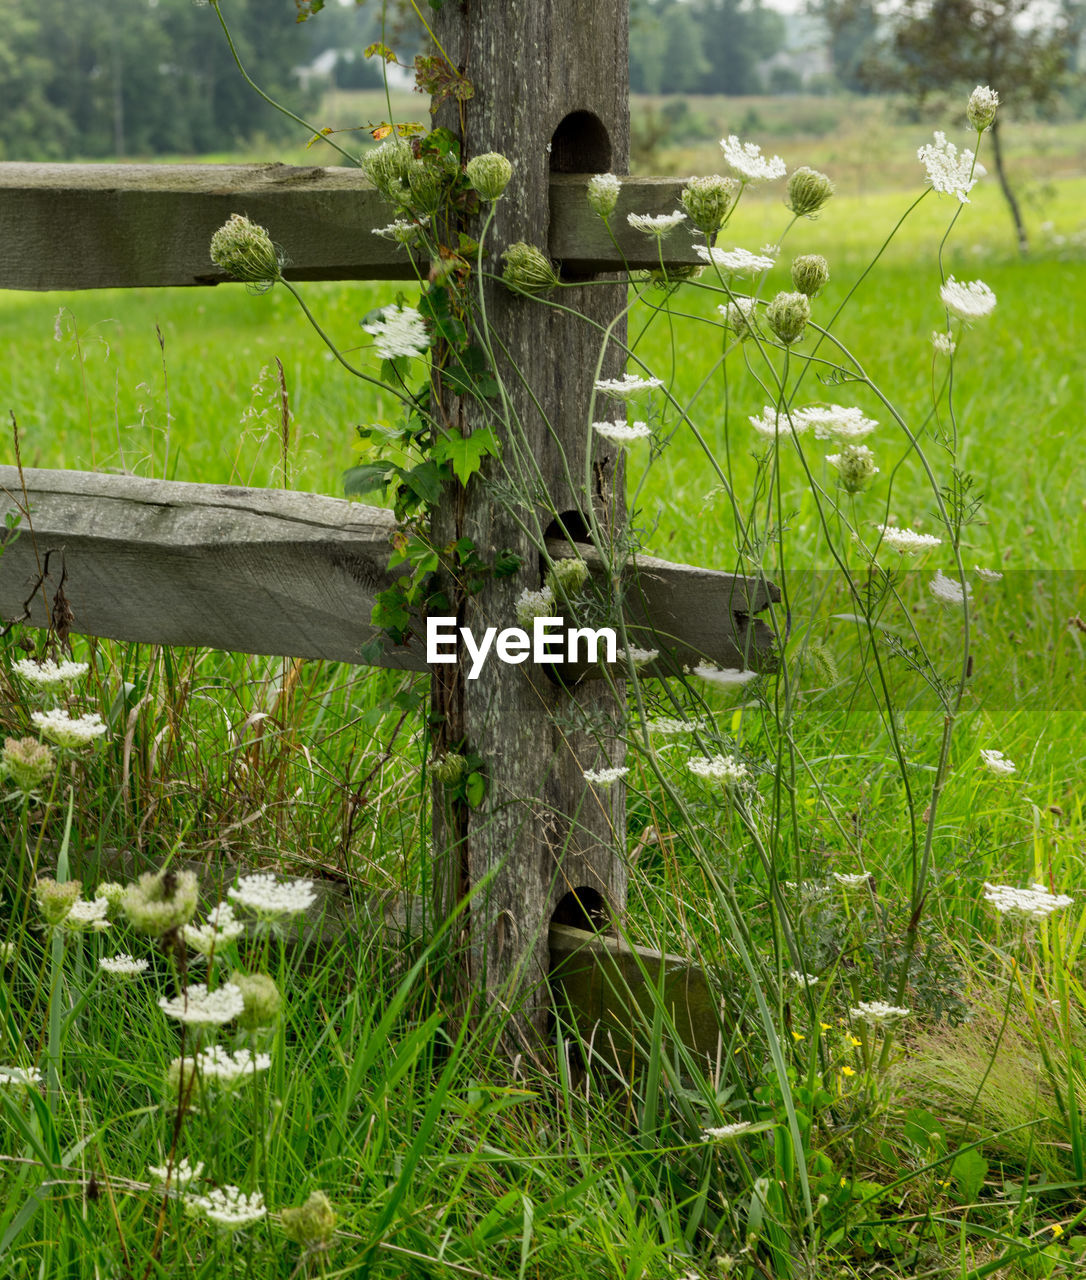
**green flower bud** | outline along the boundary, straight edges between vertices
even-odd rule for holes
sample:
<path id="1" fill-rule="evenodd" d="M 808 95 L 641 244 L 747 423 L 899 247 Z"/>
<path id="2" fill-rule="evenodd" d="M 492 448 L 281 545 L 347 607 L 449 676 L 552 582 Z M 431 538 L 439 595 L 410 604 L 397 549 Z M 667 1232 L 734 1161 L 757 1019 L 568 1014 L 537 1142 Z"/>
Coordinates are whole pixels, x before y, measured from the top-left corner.
<path id="1" fill-rule="evenodd" d="M 417 214 L 434 215 L 441 206 L 445 191 L 445 178 L 436 164 L 421 160 L 415 160 L 408 171 L 406 190 L 402 189 L 396 199 Z"/>
<path id="2" fill-rule="evenodd" d="M 167 870 L 143 873 L 137 882 L 128 886 L 121 906 L 135 931 L 158 938 L 190 922 L 196 910 L 198 898 L 198 884 L 196 874 L 190 870 Z"/>
<path id="3" fill-rule="evenodd" d="M 273 979 L 265 974 L 244 975 L 235 971 L 229 980 L 241 990 L 244 1001 L 244 1009 L 238 1020 L 238 1026 L 246 1030 L 253 1030 L 271 1025 L 279 1014 L 282 1004 L 282 997 Z"/>
<path id="4" fill-rule="evenodd" d="M 46 925 L 52 927 L 61 925 L 80 896 L 82 887 L 80 881 L 67 881 L 59 884 L 55 879 L 44 877 L 36 879 L 35 892 L 39 909 Z"/>
<path id="5" fill-rule="evenodd" d="M 0 756 L 0 776 L 7 776 L 24 795 L 29 795 L 37 790 L 55 770 L 55 756 L 50 748 L 30 736 L 19 739 L 6 738 Z"/>
<path id="6" fill-rule="evenodd" d="M 739 189 L 739 182 L 733 178 L 717 175 L 692 177 L 681 193 L 681 203 L 691 221 L 696 228 L 710 236 L 715 236 L 723 224 L 728 211 Z"/>
<path id="7" fill-rule="evenodd" d="M 466 165 L 467 178 L 483 200 L 493 202 L 501 197 L 512 176 L 512 165 L 507 158 L 495 151 L 472 158 Z"/>
<path id="8" fill-rule="evenodd" d="M 780 292 L 766 307 L 766 318 L 771 330 L 784 345 L 791 345 L 800 339 L 811 314 L 810 304 L 805 294 L 797 292 Z"/>
<path id="9" fill-rule="evenodd" d="M 95 894 L 95 898 L 105 898 L 109 905 L 109 916 L 116 917 L 123 909 L 123 904 L 127 890 L 123 884 L 113 881 L 109 881 L 100 883 Z"/>
<path id="10" fill-rule="evenodd" d="M 410 170 L 416 159 L 410 143 L 401 138 L 393 138 L 370 150 L 361 157 L 360 165 L 370 182 L 387 197 L 398 201 L 407 182 Z"/>
<path id="11" fill-rule="evenodd" d="M 461 779 L 467 771 L 467 762 L 464 756 L 458 753 L 446 753 L 432 761 L 431 770 L 433 777 L 444 786 L 449 787 L 455 786 Z"/>
<path id="12" fill-rule="evenodd" d="M 337 1218 L 330 1201 L 324 1192 L 314 1189 L 303 1206 L 283 1209 L 280 1216 L 282 1227 L 288 1238 L 307 1249 L 319 1248 L 330 1243 L 335 1233 Z"/>
<path id="13" fill-rule="evenodd" d="M 786 204 L 796 215 L 812 217 L 834 193 L 835 185 L 825 174 L 804 166 L 795 170 L 788 179 Z"/>
<path id="14" fill-rule="evenodd" d="M 557 599 L 568 601 L 581 592 L 589 576 L 588 565 L 580 558 L 570 557 L 557 560 L 546 572 L 544 581 L 546 586 Z"/>
<path id="15" fill-rule="evenodd" d="M 827 260 L 821 255 L 810 254 L 799 256 L 793 260 L 791 272 L 792 282 L 796 290 L 810 298 L 815 297 L 827 283 L 830 275 Z"/>
<path id="16" fill-rule="evenodd" d="M 841 453 L 826 456 L 828 462 L 837 469 L 841 486 L 848 494 L 855 494 L 861 491 L 872 477 L 880 471 L 874 462 L 874 456 L 868 446 L 851 444 L 843 447 Z"/>
<path id="17" fill-rule="evenodd" d="M 717 308 L 723 316 L 728 327 L 733 330 L 740 341 L 745 341 L 756 336 L 758 332 L 757 323 L 757 307 L 755 298 L 739 297 L 732 302 Z"/>
<path id="18" fill-rule="evenodd" d="M 970 96 L 967 106 L 967 117 L 970 123 L 979 133 L 984 131 L 991 126 L 994 121 L 1000 101 L 997 93 L 988 86 L 977 86 Z"/>
<path id="19" fill-rule="evenodd" d="M 234 214 L 212 237 L 210 251 L 211 260 L 237 280 L 269 289 L 281 276 L 285 259 L 273 243 L 267 230 L 242 215 Z"/>
<path id="20" fill-rule="evenodd" d="M 501 255 L 504 265 L 502 280 L 512 291 L 532 295 L 543 295 L 558 286 L 559 279 L 548 258 L 537 248 L 524 242 L 516 242 Z"/>
<path id="21" fill-rule="evenodd" d="M 614 212 L 619 198 L 621 183 L 613 173 L 594 174 L 589 182 L 587 190 L 587 199 L 591 209 L 600 217 L 606 219 Z"/>

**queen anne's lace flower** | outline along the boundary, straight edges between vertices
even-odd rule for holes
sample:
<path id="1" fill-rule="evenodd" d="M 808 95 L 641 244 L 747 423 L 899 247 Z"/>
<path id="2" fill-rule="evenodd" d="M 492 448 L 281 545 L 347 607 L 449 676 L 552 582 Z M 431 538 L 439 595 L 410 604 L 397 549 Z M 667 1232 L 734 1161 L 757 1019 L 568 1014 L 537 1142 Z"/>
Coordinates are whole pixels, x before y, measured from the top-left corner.
<path id="1" fill-rule="evenodd" d="M 300 879 L 279 883 L 271 873 L 253 873 L 239 878 L 237 885 L 228 890 L 228 897 L 259 916 L 268 918 L 303 913 L 317 901 L 313 885 L 310 880 Z"/>
<path id="2" fill-rule="evenodd" d="M 547 618 L 555 616 L 556 599 L 552 589 L 546 585 L 537 591 L 525 588 L 518 597 L 515 603 L 516 616 L 522 627 L 531 628 L 536 618 Z"/>
<path id="3" fill-rule="evenodd" d="M 271 1064 L 271 1056 L 266 1053 L 255 1053 L 243 1048 L 232 1053 L 217 1045 L 211 1045 L 199 1052 L 196 1057 L 197 1068 L 205 1080 L 227 1085 L 237 1082 L 247 1076 L 252 1077 L 258 1072 L 268 1070 Z"/>
<path id="4" fill-rule="evenodd" d="M 967 599 L 971 599 L 971 589 L 967 584 L 964 590 L 959 582 L 944 575 L 941 571 L 937 571 L 929 585 L 932 594 L 941 603 L 959 606 L 963 605 Z"/>
<path id="5" fill-rule="evenodd" d="M 995 885 L 985 882 L 984 899 L 995 907 L 1000 914 L 1016 915 L 1040 921 L 1057 910 L 1072 905 L 1073 899 L 1067 895 L 1050 893 L 1046 886 L 1036 883 L 1026 890 L 1004 885 Z"/>
<path id="6" fill-rule="evenodd" d="M 990 771 L 1000 776 L 1008 776 L 1016 772 L 1016 765 L 1000 751 L 992 749 L 980 750 L 981 760 Z"/>
<path id="7" fill-rule="evenodd" d="M 187 944 L 200 954 L 206 957 L 215 952 L 220 952 L 229 944 L 244 934 L 246 925 L 236 919 L 231 904 L 221 901 L 208 915 L 207 921 L 201 926 L 186 925 L 183 930 L 183 935 Z"/>
<path id="8" fill-rule="evenodd" d="M 850 1009 L 850 1016 L 855 1020 L 862 1020 L 873 1026 L 877 1026 L 889 1023 L 908 1016 L 911 1011 L 907 1008 L 895 1006 L 879 1001 L 862 1001 L 855 1007 Z"/>
<path id="9" fill-rule="evenodd" d="M 878 529 L 883 543 L 902 554 L 919 552 L 941 545 L 941 539 L 933 535 L 918 533 L 909 528 L 900 528 L 895 526 L 879 525 Z"/>
<path id="10" fill-rule="evenodd" d="M 773 258 L 754 253 L 739 247 L 730 250 L 700 245 L 695 245 L 695 252 L 705 261 L 733 273 L 757 272 L 771 269 L 775 264 Z"/>
<path id="11" fill-rule="evenodd" d="M 876 421 L 866 418 L 858 408 L 835 405 L 778 411 L 766 405 L 761 416 L 750 416 L 749 421 L 757 432 L 771 437 L 790 429 L 797 434 L 813 429 L 816 439 L 837 439 L 847 442 L 854 442 L 870 434 L 879 425 Z"/>
<path id="12" fill-rule="evenodd" d="M 796 970 L 789 970 L 786 975 L 788 980 L 799 985 L 807 987 L 813 986 L 821 980 L 819 976 L 810 974 Z"/>
<path id="13" fill-rule="evenodd" d="M 683 720 L 671 717 L 659 717 L 659 718 L 648 721 L 648 728 L 650 732 L 667 736 L 697 731 L 703 731 L 708 727 L 702 720 Z"/>
<path id="14" fill-rule="evenodd" d="M 629 773 L 629 767 L 622 766 L 601 769 L 597 770 L 587 769 L 582 772 L 586 781 L 593 785 L 606 788 L 623 778 Z"/>
<path id="15" fill-rule="evenodd" d="M 607 218 L 613 213 L 618 201 L 621 186 L 619 178 L 611 173 L 593 175 L 588 184 L 587 199 L 592 210 L 600 217 Z"/>
<path id="16" fill-rule="evenodd" d="M 736 135 L 729 135 L 727 139 L 722 139 L 720 143 L 726 163 L 747 183 L 753 183 L 765 180 L 772 180 L 784 177 L 786 172 L 785 162 L 778 156 L 763 158 L 760 146 L 752 143 L 742 143 Z"/>
<path id="17" fill-rule="evenodd" d="M 181 1190 L 189 1186 L 201 1176 L 205 1167 L 203 1161 L 197 1162 L 195 1166 L 190 1165 L 189 1159 L 185 1157 L 171 1169 L 167 1166 L 148 1166 L 148 1173 L 153 1181 L 163 1183 L 169 1182 L 176 1190 Z"/>
<path id="18" fill-rule="evenodd" d="M 199 1026 L 222 1025 L 235 1019 L 244 1011 L 244 999 L 241 991 L 236 985 L 228 983 L 209 993 L 205 984 L 190 984 L 184 993 L 172 999 L 161 997 L 158 1002 L 165 1015 L 190 1025 Z"/>
<path id="19" fill-rule="evenodd" d="M 110 958 L 100 958 L 99 967 L 105 972 L 115 977 L 124 978 L 139 976 L 149 968 L 150 962 L 144 958 L 137 959 L 128 953 L 122 953 Z"/>
<path id="20" fill-rule="evenodd" d="M 642 378 L 636 375 L 627 373 L 621 379 L 601 379 L 594 384 L 596 391 L 616 398 L 625 400 L 643 392 L 656 389 L 662 386 L 662 381 L 654 377 Z"/>
<path id="21" fill-rule="evenodd" d="M 659 649 L 646 649 L 630 646 L 616 654 L 618 662 L 628 660 L 636 669 L 654 661 L 659 655 Z"/>
<path id="22" fill-rule="evenodd" d="M 703 1129 L 701 1138 L 702 1142 L 726 1142 L 750 1130 L 753 1126 L 753 1122 L 747 1121 L 742 1121 L 720 1126 Z"/>
<path id="23" fill-rule="evenodd" d="M 746 765 L 732 754 L 718 755 L 710 757 L 692 757 L 687 763 L 688 770 L 696 776 L 710 780 L 723 782 L 725 785 L 736 786 L 750 782 L 750 772 Z"/>
<path id="24" fill-rule="evenodd" d="M 870 880 L 869 873 L 842 873 L 834 871 L 832 877 L 835 883 L 839 886 L 846 889 L 856 889 L 868 887 Z"/>
<path id="25" fill-rule="evenodd" d="M 67 930 L 78 931 L 85 930 L 102 931 L 110 927 L 107 917 L 109 909 L 109 900 L 103 897 L 92 900 L 77 899 L 62 921 L 62 927 Z"/>
<path id="26" fill-rule="evenodd" d="M 936 353 L 947 355 L 953 355 L 956 349 L 956 343 L 949 333 L 937 330 L 932 332 L 931 339 L 932 345 Z"/>
<path id="27" fill-rule="evenodd" d="M 25 658 L 13 663 L 12 669 L 23 681 L 45 691 L 56 691 L 70 686 L 87 674 L 89 664 L 71 661 L 65 661 L 59 664 L 51 659 L 40 662 L 31 658 Z"/>
<path id="28" fill-rule="evenodd" d="M 918 149 L 917 157 L 924 164 L 933 189 L 938 192 L 955 195 L 962 203 L 969 202 L 968 193 L 976 183 L 977 176 L 974 170 L 974 153 L 967 148 L 959 155 L 956 145 L 948 141 L 943 131 L 935 131 L 933 144 L 926 144 Z"/>
<path id="29" fill-rule="evenodd" d="M 380 358 L 414 357 L 422 354 L 430 347 L 430 339 L 423 317 L 416 309 L 393 304 L 382 309 L 379 318 L 362 324 L 363 331 L 376 338 L 375 349 Z"/>
<path id="30" fill-rule="evenodd" d="M 967 117 L 970 123 L 978 132 L 982 132 L 991 126 L 993 122 L 1000 103 L 998 93 L 987 86 L 977 86 L 970 95 L 967 106 Z"/>
<path id="31" fill-rule="evenodd" d="M 1003 576 L 1001 572 L 980 567 L 975 565 L 974 571 L 980 580 L 988 583 L 992 583 L 1002 580 Z"/>
<path id="32" fill-rule="evenodd" d="M 642 439 L 648 438 L 652 434 L 651 429 L 645 421 L 637 421 L 631 424 L 623 421 L 596 421 L 592 425 L 597 434 L 613 443 L 625 446 Z"/>
<path id="33" fill-rule="evenodd" d="M 41 1073 L 36 1069 L 17 1066 L 0 1066 L 0 1088 L 5 1087 L 28 1089 L 40 1087 L 42 1082 Z"/>
<path id="34" fill-rule="evenodd" d="M 44 737 L 61 747 L 76 748 L 88 746 L 105 733 L 107 727 L 97 712 L 80 717 L 72 717 L 65 710 L 56 708 L 46 712 L 35 711 L 31 713 L 31 720 Z"/>
<path id="35" fill-rule="evenodd" d="M 189 1203 L 201 1211 L 210 1221 L 223 1228 L 232 1231 L 252 1225 L 265 1217 L 267 1212 L 263 1195 L 258 1192 L 244 1194 L 236 1186 L 227 1185 L 221 1188 L 213 1188 L 204 1196 L 190 1197 Z"/>
<path id="36" fill-rule="evenodd" d="M 682 210 L 676 210 L 668 214 L 651 215 L 632 213 L 627 214 L 628 224 L 634 229 L 645 234 L 662 238 L 687 218 Z"/>
<path id="37" fill-rule="evenodd" d="M 745 686 L 758 678 L 758 672 L 753 670 L 732 668 L 720 668 L 709 665 L 703 665 L 692 668 L 692 674 L 710 683 L 727 688 Z"/>
<path id="38" fill-rule="evenodd" d="M 940 289 L 940 297 L 948 310 L 964 320 L 980 319 L 989 315 L 996 305 L 996 296 L 987 284 L 979 280 L 960 282 L 950 275 Z"/>
<path id="39" fill-rule="evenodd" d="M 430 222 L 428 215 L 415 221 L 404 219 L 397 219 L 385 227 L 372 229 L 372 234 L 394 241 L 402 247 L 410 247 L 420 242 L 423 230 Z"/>

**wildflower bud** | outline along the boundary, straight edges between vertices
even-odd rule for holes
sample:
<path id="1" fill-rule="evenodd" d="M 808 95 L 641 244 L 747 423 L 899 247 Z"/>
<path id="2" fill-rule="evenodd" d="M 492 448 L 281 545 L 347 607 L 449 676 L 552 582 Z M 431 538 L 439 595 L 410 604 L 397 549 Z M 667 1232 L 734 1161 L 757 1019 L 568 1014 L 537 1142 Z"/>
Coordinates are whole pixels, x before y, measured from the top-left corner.
<path id="1" fill-rule="evenodd" d="M 866 445 L 845 445 L 840 454 L 826 455 L 826 460 L 838 470 L 841 487 L 849 494 L 855 494 L 861 491 L 872 477 L 880 471 L 874 463 L 874 455 Z"/>
<path id="2" fill-rule="evenodd" d="M 137 882 L 127 886 L 122 907 L 135 931 L 158 938 L 190 922 L 195 912 L 198 898 L 197 877 L 193 871 L 167 869 L 163 871 L 143 873 Z"/>
<path id="3" fill-rule="evenodd" d="M 521 626 L 527 629 L 532 629 L 536 617 L 545 618 L 554 616 L 555 608 L 555 596 L 549 586 L 544 586 L 540 591 L 524 589 L 519 596 L 515 604 L 516 617 Z"/>
<path id="4" fill-rule="evenodd" d="M 603 219 L 607 219 L 615 211 L 620 191 L 620 181 L 613 173 L 594 174 L 589 182 L 587 190 L 587 199 L 591 209 Z"/>
<path id="5" fill-rule="evenodd" d="M 246 1031 L 272 1025 L 279 1013 L 282 1005 L 282 997 L 273 979 L 265 974 L 244 975 L 235 971 L 229 980 L 241 991 L 244 1001 L 244 1010 L 238 1018 L 238 1025 Z"/>
<path id="6" fill-rule="evenodd" d="M 80 881 L 67 881 L 59 884 L 55 879 L 44 877 L 36 879 L 35 892 L 39 909 L 46 925 L 53 927 L 59 926 L 65 919 L 80 896 L 82 886 Z"/>
<path id="7" fill-rule="evenodd" d="M 212 261 L 239 281 L 269 286 L 281 278 L 283 261 L 265 228 L 252 222 L 244 215 L 234 214 L 212 237 L 210 251 Z"/>
<path id="8" fill-rule="evenodd" d="M 458 753 L 446 753 L 432 761 L 431 771 L 434 778 L 443 785 L 447 787 L 455 786 L 461 779 L 467 770 L 467 762 L 464 756 Z"/>
<path id="9" fill-rule="evenodd" d="M 766 307 L 766 319 L 773 332 L 782 343 L 789 346 L 799 340 L 810 317 L 810 304 L 805 294 L 797 292 L 780 292 Z"/>
<path id="10" fill-rule="evenodd" d="M 445 190 L 444 177 L 435 165 L 422 160 L 412 162 L 407 175 L 407 188 L 396 197 L 400 203 L 409 207 L 412 211 L 428 215 L 434 215 L 441 205 Z"/>
<path id="11" fill-rule="evenodd" d="M 402 138 L 393 138 L 362 155 L 360 164 L 369 181 L 387 197 L 398 201 L 407 182 L 408 176 L 415 159 L 411 144 Z"/>
<path id="12" fill-rule="evenodd" d="M 502 254 L 504 265 L 502 280 L 512 291 L 532 295 L 543 295 L 559 285 L 559 280 L 548 258 L 537 248 L 524 242 L 516 242 Z"/>
<path id="13" fill-rule="evenodd" d="M 715 175 L 692 177 L 681 193 L 681 202 L 690 220 L 696 228 L 710 236 L 714 236 L 722 226 L 731 204 L 740 187 L 736 179 Z"/>
<path id="14" fill-rule="evenodd" d="M 824 174 L 816 170 L 804 166 L 795 170 L 788 179 L 786 205 L 798 216 L 813 216 L 835 192 L 834 183 Z"/>
<path id="15" fill-rule="evenodd" d="M 791 272 L 792 280 L 795 289 L 809 298 L 817 296 L 829 279 L 829 270 L 827 260 L 822 255 L 799 255 L 793 260 Z"/>
<path id="16" fill-rule="evenodd" d="M 0 775 L 8 776 L 18 789 L 26 795 L 33 793 L 55 770 L 55 758 L 51 749 L 30 736 L 19 739 L 6 738 L 0 756 Z"/>
<path id="17" fill-rule="evenodd" d="M 718 309 L 725 319 L 727 326 L 733 330 L 740 342 L 755 337 L 757 333 L 756 314 L 756 300 L 749 297 L 740 297 Z"/>
<path id="18" fill-rule="evenodd" d="M 282 1227 L 288 1238 L 307 1249 L 314 1249 L 328 1244 L 334 1236 L 337 1218 L 330 1201 L 325 1193 L 314 1189 L 303 1206 L 283 1209 L 280 1216 Z"/>
<path id="19" fill-rule="evenodd" d="M 644 273 L 640 278 L 657 289 L 670 289 L 681 282 L 700 278 L 704 271 L 704 267 L 693 264 L 670 265 L 667 269 L 655 268 Z"/>
<path id="20" fill-rule="evenodd" d="M 588 566 L 583 559 L 571 557 L 557 560 L 545 573 L 545 584 L 554 597 L 567 600 L 576 595 L 582 590 L 589 576 Z"/>
<path id="21" fill-rule="evenodd" d="M 494 202 L 501 197 L 512 176 L 512 163 L 504 156 L 494 151 L 470 159 L 466 166 L 467 178 L 483 200 Z"/>
<path id="22" fill-rule="evenodd" d="M 105 898 L 108 904 L 109 915 L 115 918 L 123 909 L 123 904 L 126 893 L 126 888 L 123 884 L 113 881 L 108 881 L 100 883 L 95 894 L 97 899 Z"/>
<path id="23" fill-rule="evenodd" d="M 999 104 L 998 94 L 988 86 L 977 86 L 970 96 L 967 106 L 967 117 L 971 125 L 981 134 L 993 124 Z"/>

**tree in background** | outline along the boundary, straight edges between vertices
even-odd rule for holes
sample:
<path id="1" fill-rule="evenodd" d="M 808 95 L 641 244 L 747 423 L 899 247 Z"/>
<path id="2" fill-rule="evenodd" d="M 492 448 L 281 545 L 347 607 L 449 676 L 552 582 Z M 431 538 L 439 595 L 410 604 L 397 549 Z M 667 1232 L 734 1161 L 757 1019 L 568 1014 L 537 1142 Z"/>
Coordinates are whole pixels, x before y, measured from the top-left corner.
<path id="1" fill-rule="evenodd" d="M 762 6 L 761 0 L 632 0 L 630 48 L 631 89 L 638 92 L 696 93 L 738 95 L 758 93 L 765 89 L 757 65 L 782 47 L 785 23 L 779 14 Z"/>
<path id="2" fill-rule="evenodd" d="M 206 152 L 235 147 L 256 135 L 278 136 L 293 128 L 274 109 L 257 99 L 240 77 L 213 8 L 194 6 L 190 0 L 110 0 L 109 5 L 89 4 L 84 0 L 38 0 L 30 7 L 21 0 L 0 1 L 0 159 L 48 159 Z M 296 109 L 304 103 L 293 69 L 310 58 L 310 37 L 297 24 L 294 0 L 231 0 L 227 15 L 243 64 L 267 92 Z"/>
<path id="3" fill-rule="evenodd" d="M 1007 174 L 1001 142 L 1001 125 L 1005 114 L 1026 108 L 1044 109 L 1050 106 L 1067 86 L 1074 69 L 1073 60 L 1082 23 L 1082 0 L 1038 4 L 1036 0 L 894 0 L 879 8 L 881 23 L 876 53 L 865 59 L 857 74 L 874 90 L 904 90 L 919 104 L 935 93 L 966 93 L 977 85 L 988 85 L 999 94 L 1002 106 L 991 129 L 992 154 L 1000 186 L 1013 220 L 1020 250 L 1028 251 L 1028 239 L 1020 208 Z M 828 7 L 847 13 L 848 6 L 871 10 L 866 0 L 843 0 Z"/>

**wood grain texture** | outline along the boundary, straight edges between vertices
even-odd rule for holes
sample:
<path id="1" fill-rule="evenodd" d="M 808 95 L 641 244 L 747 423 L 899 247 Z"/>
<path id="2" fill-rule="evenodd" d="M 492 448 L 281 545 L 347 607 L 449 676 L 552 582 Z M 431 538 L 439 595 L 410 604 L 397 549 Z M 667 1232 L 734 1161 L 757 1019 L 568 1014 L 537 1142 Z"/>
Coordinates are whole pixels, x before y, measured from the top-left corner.
<path id="1" fill-rule="evenodd" d="M 0 288 L 27 290 L 70 290 L 123 287 L 216 285 L 229 278 L 209 260 L 210 236 L 234 213 L 243 213 L 265 226 L 289 258 L 286 277 L 297 280 L 414 279 L 416 272 L 405 250 L 371 232 L 389 223 L 397 213 L 356 169 L 280 165 L 96 165 L 0 163 Z M 626 212 L 667 212 L 675 207 L 682 182 L 672 179 L 628 179 L 612 222 L 622 254 L 585 201 L 587 175 L 549 175 L 548 225 L 540 233 L 551 255 L 573 274 L 619 270 L 624 260 L 632 268 L 658 267 L 656 240 L 628 227 Z M 664 242 L 668 262 L 695 262 L 690 234 L 681 228 Z"/>
<path id="2" fill-rule="evenodd" d="M 138 642 L 215 647 L 236 651 L 359 663 L 362 644 L 383 637 L 368 625 L 375 593 L 392 581 L 387 565 L 395 523 L 389 511 L 315 494 L 162 481 L 137 477 L 27 468 L 23 471 L 32 517 L 0 554 L 0 620 L 19 618 L 48 551 L 63 551 L 64 589 L 74 612 L 76 633 Z M 627 596 L 641 605 L 632 622 L 654 617 L 661 632 L 675 631 L 674 662 L 711 661 L 728 666 L 749 625 L 749 615 L 764 607 L 762 587 L 751 580 L 642 557 Z M 386 645 L 379 665 L 418 671 L 427 670 L 421 633 L 403 646 Z M 50 578 L 30 601 L 30 625 L 46 626 L 62 563 L 54 555 Z M 0 517 L 21 510 L 25 501 L 17 468 L 0 466 Z M 573 548 L 602 575 L 599 558 L 590 545 Z M 556 558 L 571 549 L 556 538 L 547 545 Z M 516 625 L 511 614 L 501 625 Z"/>

